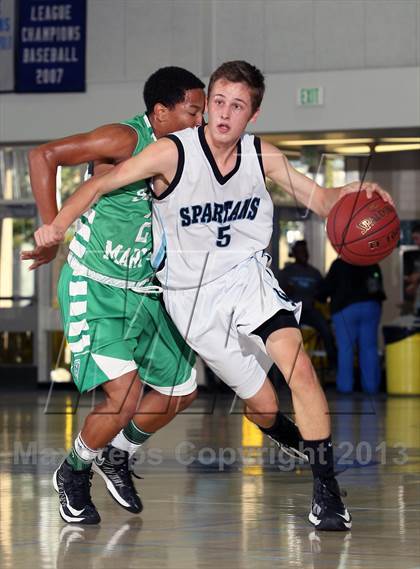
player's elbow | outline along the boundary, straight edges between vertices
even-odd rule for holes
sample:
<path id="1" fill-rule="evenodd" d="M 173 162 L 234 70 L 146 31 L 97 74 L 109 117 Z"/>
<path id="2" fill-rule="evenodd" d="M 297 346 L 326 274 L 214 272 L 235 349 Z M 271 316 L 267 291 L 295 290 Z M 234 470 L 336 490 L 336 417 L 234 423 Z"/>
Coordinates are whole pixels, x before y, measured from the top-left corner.
<path id="1" fill-rule="evenodd" d="M 56 158 L 52 149 L 47 146 L 49 145 L 42 145 L 29 150 L 28 157 L 29 165 L 31 169 L 46 165 L 52 168 L 57 168 L 57 163 Z"/>
<path id="2" fill-rule="evenodd" d="M 42 158 L 42 154 L 44 154 L 40 151 L 40 147 L 36 147 L 29 150 L 28 155 L 28 160 L 30 167 L 33 167 L 37 165 Z"/>

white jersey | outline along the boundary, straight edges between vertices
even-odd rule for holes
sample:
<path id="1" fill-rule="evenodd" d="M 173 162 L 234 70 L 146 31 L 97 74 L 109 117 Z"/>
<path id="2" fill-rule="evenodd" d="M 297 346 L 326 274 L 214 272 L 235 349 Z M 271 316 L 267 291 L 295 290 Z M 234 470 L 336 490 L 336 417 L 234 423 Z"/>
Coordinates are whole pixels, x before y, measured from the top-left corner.
<path id="1" fill-rule="evenodd" d="M 163 286 L 172 289 L 182 289 L 195 288 L 213 281 L 226 273 L 243 261 L 268 246 L 272 234 L 273 204 L 266 188 L 261 156 L 260 139 L 245 133 L 238 142 L 236 166 L 224 177 L 220 172 L 204 136 L 204 127 L 183 130 L 169 136 L 177 144 L 179 156 L 176 175 L 166 191 L 158 198 L 154 198 L 153 211 L 153 230 L 154 250 L 152 265 L 158 270 L 157 275 Z"/>

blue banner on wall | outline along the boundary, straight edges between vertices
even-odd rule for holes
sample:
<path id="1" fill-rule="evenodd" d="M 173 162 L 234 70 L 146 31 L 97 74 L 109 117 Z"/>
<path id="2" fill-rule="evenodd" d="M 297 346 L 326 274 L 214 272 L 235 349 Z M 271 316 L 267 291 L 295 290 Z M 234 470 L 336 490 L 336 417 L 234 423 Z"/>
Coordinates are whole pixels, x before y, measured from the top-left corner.
<path id="1" fill-rule="evenodd" d="M 15 29 L 14 22 L 14 4 L 13 0 L 0 0 L 0 91 L 12 91 L 14 87 L 14 51 L 13 53 L 14 41 L 13 34 Z"/>
<path id="2" fill-rule="evenodd" d="M 20 92 L 76 92 L 85 91 L 85 55 L 86 33 L 86 0 L 29 0 L 19 0 L 17 17 L 18 21 L 17 35 L 16 39 L 17 45 L 15 67 L 15 91 Z"/>

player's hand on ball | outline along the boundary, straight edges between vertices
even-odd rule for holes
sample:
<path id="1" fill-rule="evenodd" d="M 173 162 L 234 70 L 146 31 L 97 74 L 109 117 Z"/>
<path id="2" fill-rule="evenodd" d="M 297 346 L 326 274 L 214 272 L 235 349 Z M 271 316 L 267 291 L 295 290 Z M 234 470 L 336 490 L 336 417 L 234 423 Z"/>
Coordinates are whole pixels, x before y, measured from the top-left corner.
<path id="1" fill-rule="evenodd" d="M 29 270 L 34 270 L 41 266 L 50 262 L 55 258 L 58 250 L 58 245 L 50 247 L 37 247 L 31 251 L 23 251 L 21 254 L 21 260 L 33 260 L 33 263 L 29 266 Z"/>
<path id="2" fill-rule="evenodd" d="M 51 247 L 59 244 L 64 238 L 64 231 L 55 225 L 53 224 L 45 224 L 36 230 L 34 235 L 36 243 L 38 247 Z"/>
<path id="3" fill-rule="evenodd" d="M 338 199 L 349 193 L 358 192 L 364 190 L 366 191 L 367 196 L 369 199 L 373 197 L 374 193 L 378 193 L 382 198 L 385 201 L 389 203 L 395 207 L 395 204 L 390 194 L 377 184 L 370 182 L 365 182 L 361 185 L 360 181 L 356 181 L 343 186 L 339 191 L 339 195 Z"/>
<path id="4" fill-rule="evenodd" d="M 367 265 L 377 263 L 389 255 L 397 245 L 400 235 L 400 223 L 397 212 L 392 202 L 383 198 L 383 194 L 376 190 L 376 184 L 371 184 L 371 194 L 370 198 L 366 189 L 359 192 L 348 187 L 331 209 L 328 215 L 326 228 L 329 239 L 333 247 L 345 262 L 355 265 Z"/>

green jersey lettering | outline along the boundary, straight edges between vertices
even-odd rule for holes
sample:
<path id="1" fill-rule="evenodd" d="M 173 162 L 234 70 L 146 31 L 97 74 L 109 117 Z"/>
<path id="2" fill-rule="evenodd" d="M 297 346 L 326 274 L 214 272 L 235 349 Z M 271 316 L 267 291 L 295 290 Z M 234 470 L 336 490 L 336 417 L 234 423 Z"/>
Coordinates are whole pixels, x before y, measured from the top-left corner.
<path id="1" fill-rule="evenodd" d="M 124 286 L 127 281 L 145 284 L 152 281 L 154 273 L 150 261 L 152 248 L 151 211 L 152 202 L 149 188 L 144 180 L 140 180 L 101 197 L 95 205 L 78 220 L 75 235 L 70 245 L 70 258 L 73 264 L 83 265 L 93 274 L 110 278 Z M 138 154 L 155 139 L 151 125 L 146 115 L 137 115 L 132 119 L 122 122 L 136 131 L 138 141 L 133 156 Z"/>

